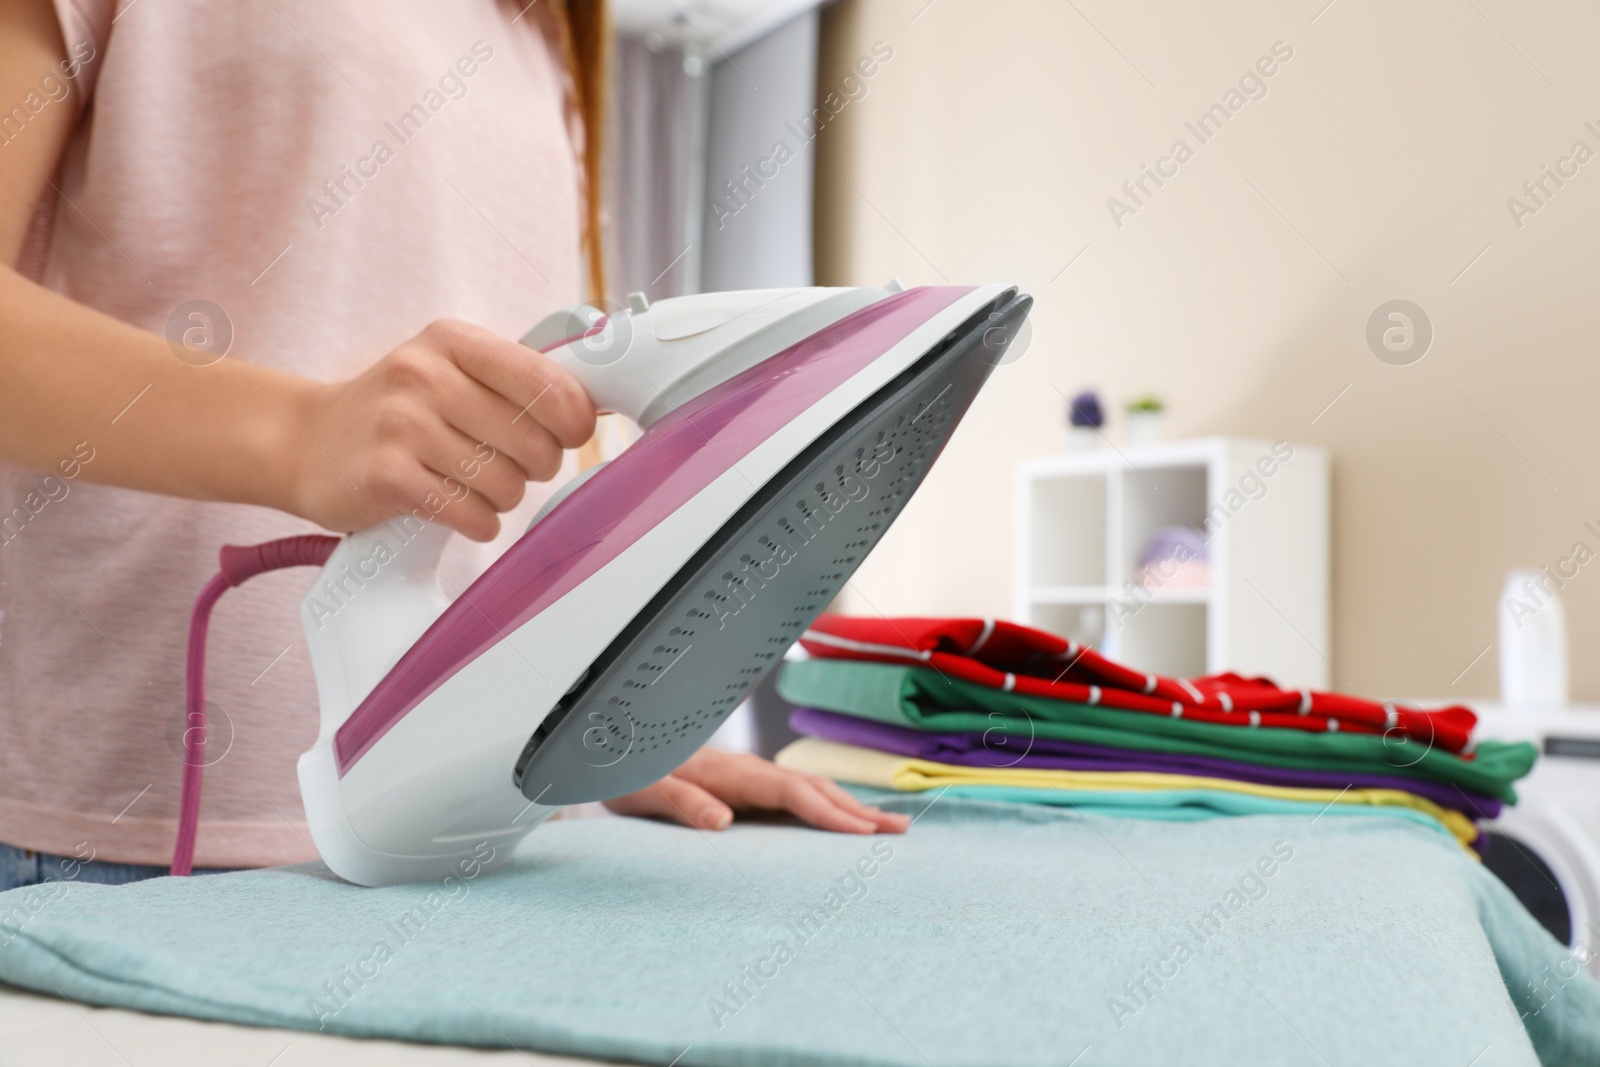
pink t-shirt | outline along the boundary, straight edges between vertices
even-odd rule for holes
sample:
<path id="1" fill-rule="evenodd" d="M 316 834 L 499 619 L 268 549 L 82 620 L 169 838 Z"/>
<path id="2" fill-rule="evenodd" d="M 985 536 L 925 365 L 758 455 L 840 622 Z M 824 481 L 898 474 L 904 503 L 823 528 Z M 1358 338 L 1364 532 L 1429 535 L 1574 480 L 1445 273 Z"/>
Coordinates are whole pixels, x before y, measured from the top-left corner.
<path id="1" fill-rule="evenodd" d="M 580 179 L 566 74 L 542 5 L 484 0 L 283 0 L 243 3 L 184 0 L 56 0 L 68 55 L 84 62 L 67 84 L 88 103 L 41 208 L 22 264 L 26 273 L 71 298 L 161 335 L 178 307 L 202 299 L 222 309 L 234 334 L 226 359 L 251 360 L 329 381 L 354 375 L 438 317 L 461 317 L 512 337 L 580 295 Z M 0 843 L 121 862 L 166 863 L 175 837 L 182 768 L 185 638 L 191 606 L 224 543 L 246 544 L 314 529 L 309 523 L 268 509 L 186 501 L 88 483 L 95 452 L 117 447 L 116 412 L 81 430 L 84 444 L 53 473 L 0 469 Z M 311 859 L 294 764 L 316 735 L 316 698 L 297 606 L 312 572 L 296 570 L 269 574 L 225 595 L 211 622 L 207 695 L 219 712 L 210 732 L 196 866 L 263 865 Z M 445 570 L 445 590 L 457 593 L 515 537 L 550 490 L 535 485 L 492 549 L 455 539 Z"/>

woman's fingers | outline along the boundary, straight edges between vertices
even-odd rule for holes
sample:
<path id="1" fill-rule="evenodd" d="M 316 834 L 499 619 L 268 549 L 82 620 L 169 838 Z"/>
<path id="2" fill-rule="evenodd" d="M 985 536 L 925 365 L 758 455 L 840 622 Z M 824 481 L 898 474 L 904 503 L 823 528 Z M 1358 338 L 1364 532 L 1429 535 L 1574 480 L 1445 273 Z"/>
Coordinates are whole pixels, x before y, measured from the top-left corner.
<path id="1" fill-rule="evenodd" d="M 780 787 L 782 799 L 780 807 L 815 827 L 836 832 L 859 834 L 872 834 L 879 829 L 873 820 L 851 812 L 821 790 L 815 783 L 798 776 L 792 776 L 785 779 Z"/>
<path id="2" fill-rule="evenodd" d="M 818 789 L 845 810 L 873 822 L 880 832 L 902 833 L 909 827 L 911 817 L 904 814 L 887 812 L 875 807 L 865 804 L 831 779 L 817 776 L 811 779 Z"/>
<path id="3" fill-rule="evenodd" d="M 724 830 L 734 818 L 732 809 L 705 789 L 676 775 L 670 775 L 650 787 L 606 802 L 606 807 L 617 814 L 661 818 L 694 828 L 705 830 Z"/>
<path id="4" fill-rule="evenodd" d="M 403 501 L 408 512 L 451 527 L 474 541 L 488 541 L 498 534 L 501 525 L 498 515 L 518 505 L 526 490 L 527 474 L 507 456 L 486 463 L 483 458 L 495 455 L 492 449 L 463 435 L 442 419 L 435 416 L 419 418 L 409 442 L 425 469 L 426 479 Z"/>
<path id="5" fill-rule="evenodd" d="M 734 809 L 758 809 L 786 812 L 819 829 L 844 833 L 904 832 L 910 822 L 906 816 L 882 811 L 864 804 L 830 779 L 790 771 L 755 756 L 703 748 L 673 774 L 650 788 L 607 802 L 607 808 L 619 814 L 664 818 L 700 829 L 723 829 L 731 822 Z"/>
<path id="6" fill-rule="evenodd" d="M 449 487 L 440 472 L 416 458 L 413 449 L 380 449 L 375 457 L 376 465 L 350 495 L 368 506 L 348 520 L 330 523 L 331 528 L 353 529 L 391 518 L 408 516 L 446 526 L 473 540 L 488 541 L 498 533 L 500 521 L 494 507 L 484 498 L 476 494 Z"/>
<path id="7" fill-rule="evenodd" d="M 593 436 L 595 407 L 576 378 L 552 360 L 476 325 L 442 320 L 432 324 L 352 380 L 308 388 L 300 409 L 318 460 L 296 473 L 292 510 L 333 529 L 357 529 L 408 514 L 444 524 L 476 540 L 489 540 L 499 529 L 498 515 L 521 501 L 528 479 L 548 479 L 559 472 L 564 448 L 576 448 Z"/>
<path id="8" fill-rule="evenodd" d="M 785 769 L 756 756 L 707 748 L 699 751 L 675 773 L 698 784 L 738 809 L 749 808 L 788 812 L 819 828 L 847 833 L 902 832 L 910 821 L 904 816 L 883 812 L 864 804 L 830 780 Z"/>
<path id="9" fill-rule="evenodd" d="M 594 433 L 595 409 L 585 390 L 572 375 L 548 357 L 479 326 L 450 320 L 432 323 L 421 336 L 443 347 L 466 374 L 506 399 L 511 405 L 547 429 L 556 441 L 565 448 L 578 448 Z"/>
<path id="10" fill-rule="evenodd" d="M 477 446 L 456 463 L 452 475 L 462 479 L 473 479 L 482 471 L 493 472 L 498 459 L 509 458 L 524 482 L 530 480 L 546 481 L 558 474 L 564 457 L 564 450 L 552 433 L 531 414 L 471 377 L 459 368 L 453 368 L 442 391 L 444 417 L 454 428 Z"/>

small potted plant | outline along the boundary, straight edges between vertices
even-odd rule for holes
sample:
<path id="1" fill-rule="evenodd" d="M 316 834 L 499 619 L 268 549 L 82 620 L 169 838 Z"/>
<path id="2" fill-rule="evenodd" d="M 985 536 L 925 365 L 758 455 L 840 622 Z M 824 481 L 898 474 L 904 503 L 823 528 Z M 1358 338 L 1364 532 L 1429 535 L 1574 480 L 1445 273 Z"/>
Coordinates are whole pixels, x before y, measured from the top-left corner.
<path id="1" fill-rule="evenodd" d="M 1127 442 L 1134 445 L 1151 443 L 1160 439 L 1165 408 L 1163 402 L 1153 394 L 1146 394 L 1135 399 L 1126 406 L 1127 422 Z"/>
<path id="2" fill-rule="evenodd" d="M 1066 448 L 1070 451 L 1082 450 L 1098 446 L 1102 438 L 1104 415 L 1097 395 L 1091 390 L 1086 390 L 1073 397 L 1068 406 L 1068 433 L 1066 439 Z"/>

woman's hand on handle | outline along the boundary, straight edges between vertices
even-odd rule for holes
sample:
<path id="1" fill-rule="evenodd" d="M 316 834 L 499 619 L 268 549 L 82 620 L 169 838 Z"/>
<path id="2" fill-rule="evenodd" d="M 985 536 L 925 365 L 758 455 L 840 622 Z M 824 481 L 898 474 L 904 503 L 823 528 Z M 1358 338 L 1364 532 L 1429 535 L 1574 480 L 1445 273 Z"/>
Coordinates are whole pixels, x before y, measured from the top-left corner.
<path id="1" fill-rule="evenodd" d="M 300 405 L 306 437 L 316 448 L 303 450 L 293 510 L 333 530 L 359 529 L 398 515 L 418 512 L 481 542 L 499 533 L 499 514 L 519 504 L 529 480 L 548 480 L 559 471 L 564 449 L 579 447 L 594 433 L 594 405 L 576 379 L 548 357 L 480 327 L 450 319 L 434 322 L 355 379 L 310 387 Z"/>

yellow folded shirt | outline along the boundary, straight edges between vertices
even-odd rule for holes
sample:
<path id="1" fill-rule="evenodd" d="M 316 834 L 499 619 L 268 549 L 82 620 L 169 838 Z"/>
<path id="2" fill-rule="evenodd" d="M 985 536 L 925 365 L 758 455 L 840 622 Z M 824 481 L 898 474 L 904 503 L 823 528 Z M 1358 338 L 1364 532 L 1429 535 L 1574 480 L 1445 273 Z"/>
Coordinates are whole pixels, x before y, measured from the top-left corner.
<path id="1" fill-rule="evenodd" d="M 946 786 L 998 786 L 1076 791 L 1163 791 L 1202 789 L 1308 803 L 1406 808 L 1427 814 L 1445 826 L 1465 846 L 1479 836 L 1477 825 L 1462 812 L 1446 809 L 1425 798 L 1402 790 L 1379 788 L 1348 788 L 1343 790 L 1285 787 L 1210 777 L 1142 771 L 1070 771 L 1011 767 L 1007 768 L 970 767 L 929 761 L 814 737 L 805 737 L 790 744 L 774 757 L 779 766 L 876 788 L 913 792 Z"/>

